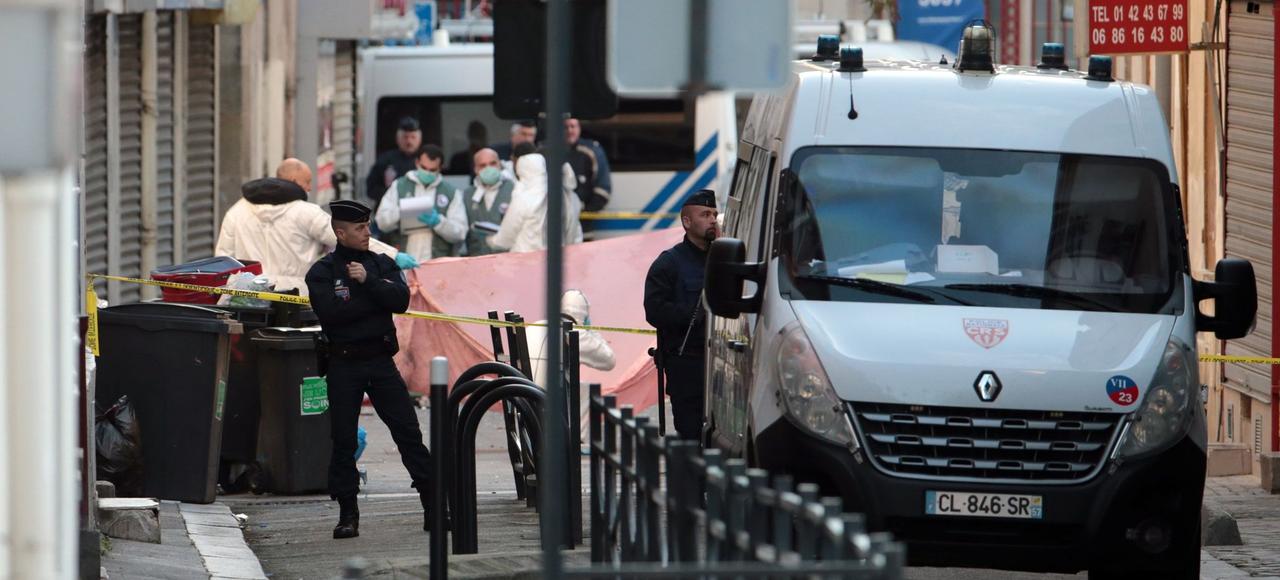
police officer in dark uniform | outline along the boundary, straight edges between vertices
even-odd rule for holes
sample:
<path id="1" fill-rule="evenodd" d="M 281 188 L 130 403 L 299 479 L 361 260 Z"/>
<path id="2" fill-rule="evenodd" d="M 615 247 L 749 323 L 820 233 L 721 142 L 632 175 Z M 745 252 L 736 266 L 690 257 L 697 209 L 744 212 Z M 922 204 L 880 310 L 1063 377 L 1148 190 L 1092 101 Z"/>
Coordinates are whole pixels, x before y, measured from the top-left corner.
<path id="1" fill-rule="evenodd" d="M 366 178 L 366 194 L 376 207 L 389 187 L 399 178 L 416 168 L 417 152 L 422 143 L 422 133 L 418 121 L 412 117 L 404 117 L 399 121 L 396 134 L 396 149 L 385 151 L 377 157 Z"/>
<path id="2" fill-rule="evenodd" d="M 681 206 L 681 222 L 686 234 L 682 241 L 661 254 L 651 265 L 645 281 L 644 304 L 647 322 L 658 330 L 658 347 L 674 418 L 674 426 L 680 438 L 700 441 L 704 407 L 705 338 L 707 314 L 701 303 L 708 246 L 719 234 L 714 192 L 703 189 L 693 194 Z"/>
<path id="3" fill-rule="evenodd" d="M 321 258 L 305 275 L 311 303 L 321 324 L 324 340 L 321 346 L 322 374 L 327 374 L 332 446 L 328 480 L 329 492 L 340 504 L 339 522 L 332 533 L 335 539 L 359 536 L 359 514 L 356 502 L 358 475 L 355 460 L 358 421 L 364 394 L 368 395 L 379 417 L 387 426 L 427 511 L 431 488 L 430 459 L 407 388 L 391 357 L 399 350 L 391 315 L 407 311 L 410 291 L 396 264 L 388 257 L 368 251 L 370 209 L 357 201 L 341 200 L 330 204 L 337 244 L 334 252 Z M 423 530 L 429 530 L 431 516 L 426 514 Z"/>

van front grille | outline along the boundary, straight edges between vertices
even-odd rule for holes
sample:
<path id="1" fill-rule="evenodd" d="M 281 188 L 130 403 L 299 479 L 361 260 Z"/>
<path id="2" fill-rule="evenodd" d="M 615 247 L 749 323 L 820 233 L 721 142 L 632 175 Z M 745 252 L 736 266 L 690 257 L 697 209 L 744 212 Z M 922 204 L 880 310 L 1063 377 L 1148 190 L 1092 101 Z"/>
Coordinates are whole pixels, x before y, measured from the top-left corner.
<path id="1" fill-rule="evenodd" d="M 1072 483 L 1090 479 L 1100 468 L 1114 443 L 1122 414 L 1008 410 L 867 403 L 850 403 L 851 413 L 864 445 L 875 466 L 883 472 L 898 476 L 922 479 L 942 479 L 1026 481 Z"/>

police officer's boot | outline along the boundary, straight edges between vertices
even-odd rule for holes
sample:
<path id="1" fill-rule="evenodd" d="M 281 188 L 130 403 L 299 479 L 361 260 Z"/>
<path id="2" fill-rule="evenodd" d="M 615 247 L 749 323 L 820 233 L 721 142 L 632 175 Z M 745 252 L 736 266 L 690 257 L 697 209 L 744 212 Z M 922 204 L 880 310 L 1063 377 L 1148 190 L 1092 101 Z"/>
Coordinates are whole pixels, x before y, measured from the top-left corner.
<path id="1" fill-rule="evenodd" d="M 419 494 L 424 513 L 424 521 L 423 530 L 431 533 L 433 525 L 433 519 L 431 509 L 431 495 L 430 491 L 420 491 Z M 444 520 L 446 530 L 452 530 L 452 524 L 449 512 L 446 510 Z"/>
<path id="2" fill-rule="evenodd" d="M 338 498 L 340 509 L 339 521 L 333 532 L 333 539 L 339 539 L 353 538 L 359 536 L 359 513 L 355 495 Z"/>

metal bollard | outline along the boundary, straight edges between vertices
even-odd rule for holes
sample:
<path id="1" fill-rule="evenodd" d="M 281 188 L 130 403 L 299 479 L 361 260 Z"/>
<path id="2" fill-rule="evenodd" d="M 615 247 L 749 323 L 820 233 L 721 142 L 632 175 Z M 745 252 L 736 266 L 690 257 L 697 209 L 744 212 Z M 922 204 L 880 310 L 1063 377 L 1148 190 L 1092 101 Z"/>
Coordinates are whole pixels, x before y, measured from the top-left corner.
<path id="1" fill-rule="evenodd" d="M 357 556 L 349 559 L 343 564 L 343 580 L 357 580 L 363 578 L 368 566 L 367 561 L 363 558 Z"/>
<path id="2" fill-rule="evenodd" d="M 430 391 L 431 413 L 430 437 L 431 447 L 435 452 L 432 457 L 433 480 L 431 501 L 432 507 L 432 531 L 430 535 L 429 561 L 430 577 L 434 580 L 444 580 L 447 576 L 447 542 L 446 519 L 447 507 L 444 475 L 446 468 L 446 450 L 450 444 L 448 438 L 449 420 L 447 410 L 448 402 L 448 360 L 444 357 L 436 357 L 432 359 L 430 375 L 431 380 Z"/>

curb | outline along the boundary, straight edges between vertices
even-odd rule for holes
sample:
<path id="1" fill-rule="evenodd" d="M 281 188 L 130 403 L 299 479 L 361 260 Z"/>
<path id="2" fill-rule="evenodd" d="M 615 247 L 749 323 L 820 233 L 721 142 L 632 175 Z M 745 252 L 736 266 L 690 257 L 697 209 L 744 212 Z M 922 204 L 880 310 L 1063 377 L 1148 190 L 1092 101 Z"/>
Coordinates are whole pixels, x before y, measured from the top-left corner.
<path id="1" fill-rule="evenodd" d="M 266 575 L 258 559 L 246 543 L 238 520 L 226 505 L 219 503 L 205 505 L 182 503 L 178 507 L 189 537 L 195 547 L 210 578 L 214 580 L 267 580 Z"/>
<path id="2" fill-rule="evenodd" d="M 1205 550 L 1201 550 L 1200 580 L 1212 580 L 1246 578 L 1251 578 L 1250 574 L 1228 563 L 1218 559 Z"/>

